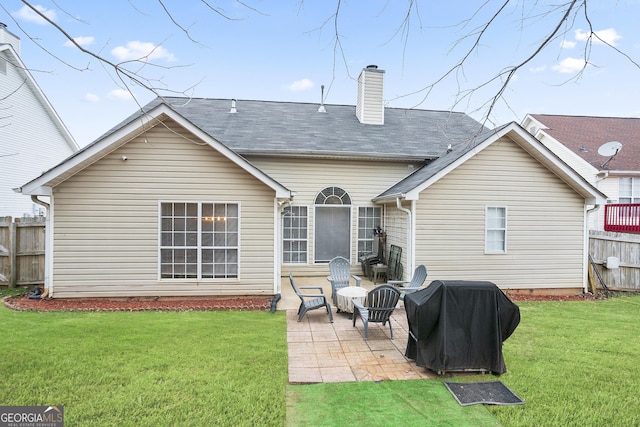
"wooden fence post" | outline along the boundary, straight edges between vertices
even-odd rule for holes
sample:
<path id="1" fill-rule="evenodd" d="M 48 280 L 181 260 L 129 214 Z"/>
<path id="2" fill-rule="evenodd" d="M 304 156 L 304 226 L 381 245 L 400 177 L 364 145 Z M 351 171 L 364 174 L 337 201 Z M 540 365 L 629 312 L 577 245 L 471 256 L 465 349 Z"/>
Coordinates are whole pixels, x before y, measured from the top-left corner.
<path id="1" fill-rule="evenodd" d="M 10 271 L 9 276 L 9 288 L 16 288 L 17 274 L 17 249 L 16 226 L 15 222 L 11 221 L 9 225 L 9 258 L 10 256 L 9 267 Z"/>

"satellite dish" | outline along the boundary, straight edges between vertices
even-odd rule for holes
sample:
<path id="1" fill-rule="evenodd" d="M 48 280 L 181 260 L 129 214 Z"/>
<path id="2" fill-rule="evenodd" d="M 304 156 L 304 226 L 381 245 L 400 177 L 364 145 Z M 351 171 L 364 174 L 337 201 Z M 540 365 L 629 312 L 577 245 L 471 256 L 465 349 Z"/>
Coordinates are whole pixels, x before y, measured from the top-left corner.
<path id="1" fill-rule="evenodd" d="M 620 142 L 616 141 L 611 141 L 606 143 L 605 143 L 598 148 L 598 154 L 605 157 L 609 157 L 614 156 L 622 149 L 622 145 Z"/>

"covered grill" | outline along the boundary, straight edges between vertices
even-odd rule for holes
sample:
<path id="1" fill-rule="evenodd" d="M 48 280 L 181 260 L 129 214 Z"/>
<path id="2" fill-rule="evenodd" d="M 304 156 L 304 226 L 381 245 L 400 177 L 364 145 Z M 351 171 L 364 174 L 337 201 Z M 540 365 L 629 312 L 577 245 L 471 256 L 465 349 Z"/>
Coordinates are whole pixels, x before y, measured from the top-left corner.
<path id="1" fill-rule="evenodd" d="M 404 302 L 410 333 L 405 354 L 408 358 L 414 359 L 417 365 L 430 369 L 439 374 L 449 371 L 489 371 L 497 375 L 505 373 L 506 369 L 502 353 L 502 343 L 514 332 L 520 321 L 519 309 L 494 283 L 483 281 L 447 281 L 435 280 L 426 288 L 405 296 Z"/>

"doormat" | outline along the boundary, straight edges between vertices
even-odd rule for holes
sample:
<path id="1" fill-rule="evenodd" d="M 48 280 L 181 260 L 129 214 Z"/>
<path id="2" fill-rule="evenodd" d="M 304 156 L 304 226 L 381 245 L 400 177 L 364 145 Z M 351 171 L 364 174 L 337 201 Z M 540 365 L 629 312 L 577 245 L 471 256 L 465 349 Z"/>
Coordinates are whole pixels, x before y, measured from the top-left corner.
<path id="1" fill-rule="evenodd" d="M 505 405 L 511 405 L 524 404 L 525 402 L 500 381 L 491 381 L 487 382 L 468 383 L 466 382 L 444 382 L 444 384 L 456 399 L 460 405 L 464 406 L 476 404 Z"/>

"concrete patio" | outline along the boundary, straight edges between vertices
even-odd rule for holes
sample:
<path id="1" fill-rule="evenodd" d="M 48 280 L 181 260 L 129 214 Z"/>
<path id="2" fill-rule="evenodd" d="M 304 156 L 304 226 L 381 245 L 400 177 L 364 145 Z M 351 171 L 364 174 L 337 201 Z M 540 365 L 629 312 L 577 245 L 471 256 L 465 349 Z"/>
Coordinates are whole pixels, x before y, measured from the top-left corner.
<path id="1" fill-rule="evenodd" d="M 283 278 L 282 289 L 282 298 L 278 305 L 278 310 L 286 310 L 289 370 L 289 383 L 296 384 L 305 383 L 372 381 L 421 379 L 436 378 L 436 373 L 421 367 L 417 367 L 414 361 L 406 358 L 404 354 L 408 337 L 408 329 L 406 317 L 402 303 L 391 317 L 394 339 L 390 339 L 388 324 L 384 326 L 374 323 L 369 325 L 368 341 L 364 341 L 364 329 L 361 319 L 357 320 L 354 328 L 349 313 L 337 313 L 332 303 L 334 322 L 330 323 L 326 311 L 321 309 L 308 312 L 301 322 L 297 322 L 297 311 L 300 301 L 293 291 L 288 281 Z M 302 277 L 295 279 L 298 286 L 322 286 L 325 294 L 331 296 L 331 287 L 324 277 Z M 374 288 L 373 283 L 363 280 L 362 285 L 369 290 Z"/>

